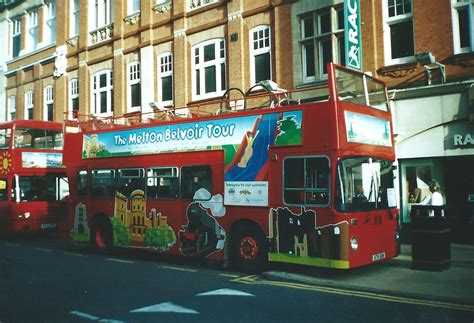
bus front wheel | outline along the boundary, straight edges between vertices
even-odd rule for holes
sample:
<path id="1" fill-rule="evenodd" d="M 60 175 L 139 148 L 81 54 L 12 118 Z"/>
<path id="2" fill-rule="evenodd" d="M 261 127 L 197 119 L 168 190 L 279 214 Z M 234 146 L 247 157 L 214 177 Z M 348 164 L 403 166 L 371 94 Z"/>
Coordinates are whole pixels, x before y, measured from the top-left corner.
<path id="1" fill-rule="evenodd" d="M 112 247 L 113 241 L 113 232 L 111 223 L 107 215 L 102 213 L 98 214 L 94 217 L 93 223 L 91 227 L 90 240 L 91 245 L 99 249 L 104 250 L 108 249 Z"/>
<path id="2" fill-rule="evenodd" d="M 256 227 L 248 225 L 242 225 L 232 234 L 231 241 L 231 250 L 232 264 L 237 269 L 246 272 L 259 272 L 263 271 L 267 258 L 267 246 L 264 234 Z"/>

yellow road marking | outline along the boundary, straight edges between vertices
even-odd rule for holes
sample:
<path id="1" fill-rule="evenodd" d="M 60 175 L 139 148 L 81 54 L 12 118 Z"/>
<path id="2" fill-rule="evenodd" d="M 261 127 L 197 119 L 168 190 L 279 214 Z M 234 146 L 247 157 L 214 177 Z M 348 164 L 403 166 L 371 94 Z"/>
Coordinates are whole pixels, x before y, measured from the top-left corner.
<path id="1" fill-rule="evenodd" d="M 394 296 L 371 292 L 357 291 L 321 286 L 314 286 L 297 283 L 272 281 L 259 279 L 254 274 L 249 276 L 241 277 L 231 281 L 249 284 L 256 284 L 267 285 L 312 291 L 314 291 L 335 294 L 365 298 L 391 302 L 428 306 L 474 312 L 474 305 L 460 304 L 439 301 L 418 299 L 406 297 Z"/>
<path id="2" fill-rule="evenodd" d="M 43 248 L 34 248 L 37 250 L 47 252 L 54 252 L 52 250 Z"/>
<path id="3" fill-rule="evenodd" d="M 229 274 L 219 274 L 220 276 L 233 278 L 237 278 L 241 277 L 239 275 Z"/>
<path id="4" fill-rule="evenodd" d="M 131 264 L 135 263 L 133 261 L 129 261 L 120 259 L 112 258 L 107 258 L 107 260 L 116 262 L 125 263 Z"/>
<path id="5" fill-rule="evenodd" d="M 64 252 L 64 254 L 74 256 L 84 256 L 82 254 L 69 252 Z"/>
<path id="6" fill-rule="evenodd" d="M 197 270 L 193 269 L 183 268 L 179 267 L 167 266 L 158 266 L 165 269 L 177 270 L 180 271 L 193 272 L 197 272 Z"/>

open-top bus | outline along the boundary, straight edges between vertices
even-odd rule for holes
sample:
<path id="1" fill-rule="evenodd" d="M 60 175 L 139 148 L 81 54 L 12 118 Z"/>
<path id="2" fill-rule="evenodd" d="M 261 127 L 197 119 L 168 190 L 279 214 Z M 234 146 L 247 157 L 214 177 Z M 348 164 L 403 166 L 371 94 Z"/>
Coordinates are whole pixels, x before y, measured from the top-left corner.
<path id="1" fill-rule="evenodd" d="M 64 136 L 62 123 L 32 120 L 15 120 L 7 122 L 0 123 L 0 233 L 11 234 L 22 232 L 40 232 L 57 228 L 59 221 L 66 221 L 67 204 L 64 198 L 68 195 L 68 186 L 65 168 L 62 163 L 62 157 Z"/>
<path id="2" fill-rule="evenodd" d="M 65 160 L 71 191 L 69 214 L 73 240 L 88 240 L 100 247 L 125 246 L 150 249 L 174 254 L 222 260 L 243 270 L 259 269 L 267 260 L 337 268 L 350 268 L 389 259 L 398 255 L 398 216 L 394 186 L 394 167 L 395 156 L 389 105 L 385 84 L 365 74 L 356 72 L 334 64 L 328 64 L 328 85 L 308 90 L 289 93 L 277 88 L 271 89 L 269 105 L 254 108 L 262 97 L 250 90 L 242 98 L 229 100 L 214 113 L 208 108 L 190 106 L 185 109 L 188 117 L 176 110 L 166 111 L 167 118 L 159 118 L 160 111 L 142 122 L 126 124 L 123 119 L 71 123 L 65 133 Z"/>

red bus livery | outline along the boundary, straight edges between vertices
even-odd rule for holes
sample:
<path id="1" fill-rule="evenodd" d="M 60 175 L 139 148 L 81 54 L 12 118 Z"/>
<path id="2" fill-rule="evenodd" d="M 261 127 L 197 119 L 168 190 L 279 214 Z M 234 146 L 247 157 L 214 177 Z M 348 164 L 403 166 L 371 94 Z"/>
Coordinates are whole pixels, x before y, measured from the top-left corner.
<path id="1" fill-rule="evenodd" d="M 116 120 L 80 122 L 78 127 L 66 134 L 67 149 L 65 159 L 71 190 L 70 209 L 73 239 L 90 241 L 99 247 L 122 246 L 145 248 L 181 255 L 225 260 L 242 270 L 256 270 L 267 260 L 337 268 L 351 268 L 395 257 L 398 253 L 398 216 L 394 187 L 393 164 L 395 158 L 390 113 L 385 85 L 369 76 L 330 63 L 327 86 L 289 94 L 279 89 L 271 89 L 271 104 L 257 109 L 249 103 L 258 96 L 250 90 L 241 100 L 230 100 L 230 109 L 204 116 L 202 107 L 186 109 L 194 116 L 185 118 L 170 113 L 168 120 L 158 120 L 159 111 L 153 118 L 139 124 L 123 125 Z"/>
<path id="2" fill-rule="evenodd" d="M 59 219 L 66 220 L 67 203 L 62 199 L 68 195 L 68 186 L 65 168 L 62 163 L 62 157 L 64 136 L 62 123 L 32 120 L 16 120 L 0 124 L 0 233 L 9 234 L 28 231 L 37 232 L 57 228 Z"/>

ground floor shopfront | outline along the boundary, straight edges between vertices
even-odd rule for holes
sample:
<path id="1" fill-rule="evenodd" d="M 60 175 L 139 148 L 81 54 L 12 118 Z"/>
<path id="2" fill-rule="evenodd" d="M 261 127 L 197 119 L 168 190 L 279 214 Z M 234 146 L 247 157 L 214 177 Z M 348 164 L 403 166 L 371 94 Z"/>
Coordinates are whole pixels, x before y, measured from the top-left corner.
<path id="1" fill-rule="evenodd" d="M 411 218 L 410 211 L 414 204 L 422 203 L 430 194 L 428 183 L 432 180 L 437 180 L 440 185 L 453 242 L 466 243 L 474 243 L 474 142 L 473 83 L 462 83 L 451 85 L 441 85 L 401 91 L 394 93 L 393 109 L 394 115 L 394 132 L 396 136 L 396 145 L 398 164 L 398 179 L 401 215 L 402 241 L 410 241 Z"/>

